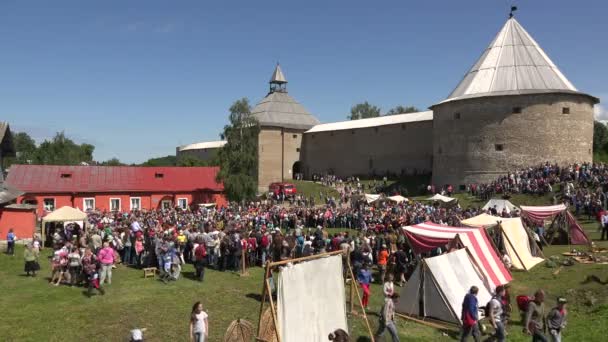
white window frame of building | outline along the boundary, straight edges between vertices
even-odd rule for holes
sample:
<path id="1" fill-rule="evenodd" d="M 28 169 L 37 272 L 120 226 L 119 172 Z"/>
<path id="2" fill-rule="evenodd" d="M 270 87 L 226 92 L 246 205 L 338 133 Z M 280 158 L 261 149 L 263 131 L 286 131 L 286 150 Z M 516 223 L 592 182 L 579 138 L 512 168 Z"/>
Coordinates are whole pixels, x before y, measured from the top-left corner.
<path id="1" fill-rule="evenodd" d="M 172 209 L 172 206 L 173 204 L 171 200 L 162 200 L 161 203 L 161 209 Z"/>
<path id="2" fill-rule="evenodd" d="M 55 210 L 55 207 L 56 203 L 55 198 L 44 198 L 43 201 L 43 206 L 45 211 L 51 212 Z M 52 204 L 47 204 L 47 201 L 52 201 Z"/>
<path id="3" fill-rule="evenodd" d="M 91 210 L 95 210 L 95 198 L 83 198 L 83 210 L 86 211 L 90 209 Z M 92 203 L 92 205 L 91 206 L 87 206 L 87 201 L 91 201 Z"/>
<path id="4" fill-rule="evenodd" d="M 121 199 L 119 198 L 111 198 L 110 197 L 109 202 L 110 211 L 121 211 Z M 112 203 L 114 201 L 118 201 L 118 208 L 116 209 L 113 208 Z"/>
<path id="5" fill-rule="evenodd" d="M 180 209 L 185 210 L 188 208 L 188 199 L 186 198 L 178 198 L 177 201 L 177 205 Z M 183 206 L 182 204 L 183 202 Z"/>
<path id="6" fill-rule="evenodd" d="M 131 197 L 130 200 L 130 210 L 141 210 L 141 197 Z M 134 206 L 134 200 L 138 201 L 137 202 L 137 206 Z"/>

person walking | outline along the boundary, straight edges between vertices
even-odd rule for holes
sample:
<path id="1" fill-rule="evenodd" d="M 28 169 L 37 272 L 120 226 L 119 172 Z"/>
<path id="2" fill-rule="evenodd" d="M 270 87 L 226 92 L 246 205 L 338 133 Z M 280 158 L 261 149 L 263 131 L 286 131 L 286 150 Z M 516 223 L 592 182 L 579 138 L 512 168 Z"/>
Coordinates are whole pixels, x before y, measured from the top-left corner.
<path id="1" fill-rule="evenodd" d="M 394 319 L 395 309 L 395 305 L 398 301 L 399 295 L 398 293 L 392 293 L 391 295 L 385 298 L 383 306 L 380 313 L 379 324 L 378 330 L 375 335 L 375 339 L 377 340 L 383 336 L 386 330 L 388 330 L 391 336 L 393 342 L 399 342 L 399 338 Z"/>
<path id="2" fill-rule="evenodd" d="M 379 283 L 382 284 L 385 280 L 389 255 L 386 244 L 382 244 L 380 249 L 378 252 L 377 256 L 377 260 L 380 276 Z"/>
<path id="3" fill-rule="evenodd" d="M 31 276 L 35 277 L 37 272 L 40 268 L 38 261 L 39 255 L 39 251 L 33 247 L 32 243 L 28 243 L 24 251 L 24 255 L 25 265 L 24 270 L 27 276 Z"/>
<path id="4" fill-rule="evenodd" d="M 204 276 L 205 270 L 204 268 L 206 260 L 207 255 L 206 246 L 201 240 L 198 245 L 194 251 L 194 264 L 196 272 L 196 279 L 201 282 L 204 280 Z"/>
<path id="5" fill-rule="evenodd" d="M 112 267 L 114 263 L 115 257 L 114 250 L 109 246 L 109 242 L 103 242 L 103 248 L 98 251 L 97 258 L 101 266 L 101 271 L 99 277 L 99 285 L 102 286 L 107 279 L 107 284 L 111 285 L 112 275 Z"/>
<path id="6" fill-rule="evenodd" d="M 207 313 L 203 311 L 203 304 L 199 301 L 194 304 L 192 308 L 190 322 L 190 338 L 191 342 L 204 342 L 207 340 L 209 331 L 208 326 L 208 317 Z"/>
<path id="7" fill-rule="evenodd" d="M 504 342 L 506 338 L 504 321 L 505 315 L 505 311 L 503 307 L 502 298 L 504 297 L 505 291 L 504 287 L 500 285 L 496 287 L 495 294 L 492 298 L 488 304 L 487 312 L 489 315 L 489 320 L 492 326 L 495 330 L 495 334 L 493 336 L 497 342 Z"/>
<path id="8" fill-rule="evenodd" d="M 477 295 L 479 291 L 478 287 L 472 286 L 469 291 L 465 296 L 462 305 L 462 313 L 461 317 L 462 323 L 462 331 L 460 341 L 462 342 L 467 341 L 469 336 L 473 336 L 474 342 L 480 342 L 480 331 L 478 325 L 478 302 Z"/>
<path id="9" fill-rule="evenodd" d="M 15 242 L 17 238 L 12 228 L 8 230 L 7 237 L 7 245 L 6 254 L 9 255 L 14 256 L 14 252 Z"/>
<path id="10" fill-rule="evenodd" d="M 557 306 L 552 309 L 549 313 L 547 317 L 547 326 L 551 340 L 553 342 L 561 342 L 561 334 L 566 325 L 566 319 L 567 313 L 566 306 L 567 302 L 566 298 L 558 297 L 557 302 Z"/>
<path id="11" fill-rule="evenodd" d="M 525 317 L 523 332 L 527 334 L 532 336 L 532 342 L 546 342 L 548 341 L 544 333 L 545 311 L 544 302 L 545 294 L 543 290 L 539 289 L 536 292 L 534 296 L 534 300 L 529 302 Z"/>
<path id="12" fill-rule="evenodd" d="M 357 281 L 360 285 L 363 291 L 362 303 L 364 310 L 368 308 L 370 293 L 370 284 L 372 281 L 372 277 L 371 272 L 366 263 L 359 271 L 357 275 Z"/>

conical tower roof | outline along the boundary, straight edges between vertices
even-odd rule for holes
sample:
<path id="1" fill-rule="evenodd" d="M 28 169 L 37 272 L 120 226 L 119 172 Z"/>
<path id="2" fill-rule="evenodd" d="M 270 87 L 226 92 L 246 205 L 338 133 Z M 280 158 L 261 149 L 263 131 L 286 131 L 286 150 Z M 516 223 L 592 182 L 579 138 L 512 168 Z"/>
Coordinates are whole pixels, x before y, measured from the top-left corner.
<path id="1" fill-rule="evenodd" d="M 281 69 L 279 64 L 277 62 L 277 64 L 270 80 L 270 83 L 287 83 L 287 81 Z"/>
<path id="2" fill-rule="evenodd" d="M 453 91 L 444 102 L 467 98 L 489 96 L 526 94 L 535 93 L 565 92 L 578 93 L 578 91 L 551 60 L 539 45 L 519 23 L 514 17 L 508 19 L 508 20 L 478 60 L 468 72 L 460 83 Z"/>
<path id="3" fill-rule="evenodd" d="M 288 94 L 286 88 L 281 88 L 275 91 L 271 89 L 270 93 L 263 99 L 252 109 L 252 113 L 256 118 L 261 126 L 278 127 L 296 129 L 307 130 L 320 123 L 318 119 L 311 114 L 299 103 Z M 281 84 L 287 83 L 281 68 L 277 65 L 272 75 L 270 83 Z"/>

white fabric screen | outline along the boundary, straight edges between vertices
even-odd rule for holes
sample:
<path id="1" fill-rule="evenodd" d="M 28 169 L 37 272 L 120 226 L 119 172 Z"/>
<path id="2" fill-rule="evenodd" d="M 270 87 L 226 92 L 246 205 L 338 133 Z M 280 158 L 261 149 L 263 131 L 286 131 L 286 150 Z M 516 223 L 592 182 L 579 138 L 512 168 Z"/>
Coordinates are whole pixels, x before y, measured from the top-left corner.
<path id="1" fill-rule="evenodd" d="M 348 331 L 346 316 L 344 278 L 342 274 L 342 255 L 338 255 L 305 262 L 283 268 L 280 272 L 278 280 L 277 302 L 279 331 L 283 342 L 325 342 L 331 332 L 339 328 Z"/>

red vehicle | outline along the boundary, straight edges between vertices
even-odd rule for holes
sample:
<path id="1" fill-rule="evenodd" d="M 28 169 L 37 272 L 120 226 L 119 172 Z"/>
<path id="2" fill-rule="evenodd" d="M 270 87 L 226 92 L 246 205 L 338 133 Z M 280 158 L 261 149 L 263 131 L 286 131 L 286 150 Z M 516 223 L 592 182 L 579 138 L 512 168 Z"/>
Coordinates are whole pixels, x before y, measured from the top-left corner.
<path id="1" fill-rule="evenodd" d="M 297 194 L 297 189 L 295 185 L 291 183 L 287 183 L 275 182 L 276 183 L 271 183 L 269 186 L 269 194 L 276 197 L 280 195 L 282 191 L 286 196 L 293 196 Z"/>

